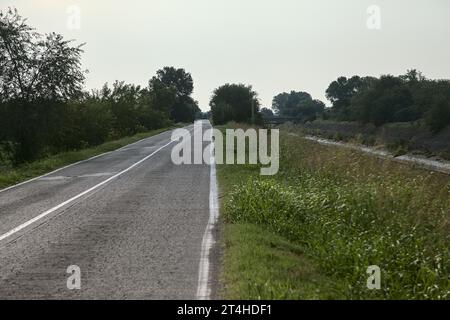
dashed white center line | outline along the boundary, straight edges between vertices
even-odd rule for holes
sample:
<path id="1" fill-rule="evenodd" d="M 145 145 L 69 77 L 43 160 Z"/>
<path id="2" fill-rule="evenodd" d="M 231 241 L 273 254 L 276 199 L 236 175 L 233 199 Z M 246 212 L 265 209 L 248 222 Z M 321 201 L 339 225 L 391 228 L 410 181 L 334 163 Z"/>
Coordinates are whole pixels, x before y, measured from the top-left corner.
<path id="1" fill-rule="evenodd" d="M 9 231 L 4 234 L 0 235 L 0 241 L 8 238 L 20 231 L 42 219 L 52 213 L 64 207 L 95 190 L 128 172 L 150 158 L 157 153 L 168 146 L 174 142 L 172 141 L 162 146 L 149 155 L 122 171 L 107 179 L 83 192 L 46 211 L 18 226 Z"/>

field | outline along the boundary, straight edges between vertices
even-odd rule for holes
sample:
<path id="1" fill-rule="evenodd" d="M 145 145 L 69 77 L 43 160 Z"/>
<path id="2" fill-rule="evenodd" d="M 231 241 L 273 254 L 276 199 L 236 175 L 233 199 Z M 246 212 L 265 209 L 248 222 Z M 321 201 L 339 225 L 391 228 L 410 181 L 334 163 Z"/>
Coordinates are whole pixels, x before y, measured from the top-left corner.
<path id="1" fill-rule="evenodd" d="M 222 278 L 225 298 L 236 299 L 450 299 L 450 236 L 450 180 L 448 175 L 431 172 L 388 160 L 379 159 L 356 151 L 320 145 L 282 131 L 280 136 L 281 164 L 279 174 L 273 177 L 260 177 L 258 166 L 243 165 L 218 165 L 218 173 L 222 207 L 224 256 Z M 367 268 L 373 264 L 381 268 L 381 290 L 367 289 Z"/>

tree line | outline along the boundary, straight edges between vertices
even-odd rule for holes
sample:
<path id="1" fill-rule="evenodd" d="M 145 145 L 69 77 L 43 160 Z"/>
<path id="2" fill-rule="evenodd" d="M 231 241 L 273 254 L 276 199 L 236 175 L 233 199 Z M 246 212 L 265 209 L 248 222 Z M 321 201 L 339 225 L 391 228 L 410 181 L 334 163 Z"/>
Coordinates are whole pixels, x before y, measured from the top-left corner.
<path id="1" fill-rule="evenodd" d="M 328 108 L 319 100 L 314 100 L 307 92 L 298 92 L 282 93 L 274 97 L 272 104 L 272 110 L 263 107 L 262 112 L 265 117 L 277 116 L 286 117 L 292 117 L 304 122 L 320 119 L 329 119 L 337 121 L 353 121 L 363 123 L 370 123 L 376 126 L 381 126 L 387 123 L 404 122 L 417 122 L 426 125 L 432 132 L 437 133 L 450 125 L 450 80 L 435 80 L 427 79 L 418 70 L 409 70 L 406 74 L 398 76 L 384 75 L 378 78 L 354 76 L 350 78 L 340 77 L 329 85 L 326 91 L 326 96 L 333 106 Z"/>
<path id="2" fill-rule="evenodd" d="M 363 123 L 371 123 L 377 126 L 394 122 L 421 122 L 426 124 L 435 134 L 450 125 L 450 80 L 435 80 L 427 79 L 418 70 L 410 70 L 404 75 L 397 76 L 385 75 L 378 78 L 354 76 L 350 78 L 342 77 L 331 83 L 326 92 L 326 96 L 333 104 L 324 117 L 343 121 L 357 121 Z"/>
<path id="3" fill-rule="evenodd" d="M 273 98 L 272 108 L 261 108 L 257 94 L 251 87 L 240 84 L 227 84 L 215 90 L 210 103 L 213 120 L 215 124 L 222 124 L 230 121 L 255 123 L 274 117 L 291 118 L 298 122 L 306 122 L 318 119 L 327 119 L 337 121 L 351 121 L 381 126 L 387 123 L 405 122 L 416 123 L 427 126 L 433 133 L 437 133 L 450 125 L 450 80 L 433 80 L 425 78 L 418 70 L 409 70 L 406 74 L 398 76 L 384 75 L 378 78 L 354 76 L 350 78 L 340 77 L 329 85 L 326 91 L 326 97 L 331 101 L 331 107 L 326 107 L 322 101 L 312 98 L 308 92 L 296 91 L 280 93 Z"/>
<path id="4" fill-rule="evenodd" d="M 83 46 L 64 39 L 61 35 L 54 33 L 43 35 L 37 33 L 15 9 L 9 9 L 5 12 L 0 12 L 0 165 L 15 165 L 54 153 L 94 146 L 110 140 L 168 126 L 176 122 L 192 122 L 200 110 L 196 101 L 191 97 L 194 86 L 191 74 L 182 69 L 166 67 L 158 71 L 145 87 L 117 81 L 110 85 L 106 84 L 99 90 L 86 91 L 84 87 L 86 71 L 82 70 L 81 61 Z"/>

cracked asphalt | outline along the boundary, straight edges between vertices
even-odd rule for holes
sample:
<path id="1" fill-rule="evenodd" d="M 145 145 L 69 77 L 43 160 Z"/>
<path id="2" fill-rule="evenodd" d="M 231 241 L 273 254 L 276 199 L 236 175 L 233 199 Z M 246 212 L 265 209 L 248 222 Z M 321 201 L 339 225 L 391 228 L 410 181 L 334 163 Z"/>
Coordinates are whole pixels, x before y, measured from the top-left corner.
<path id="1" fill-rule="evenodd" d="M 210 166 L 206 164 L 177 166 L 172 163 L 171 154 L 174 143 L 160 150 L 151 157 L 122 175 L 51 213 L 23 229 L 0 241 L 0 299 L 196 299 L 202 240 L 209 216 Z M 44 212 L 89 189 L 131 166 L 170 142 L 171 135 L 169 131 L 88 161 L 70 167 L 14 188 L 0 192 L 0 236 Z M 81 290 L 71 290 L 67 289 L 67 268 L 72 265 L 79 266 L 81 271 Z M 203 130 L 210 127 L 209 122 L 202 122 Z M 193 130 L 192 125 L 185 129 Z M 212 269 L 216 269 L 214 260 Z"/>

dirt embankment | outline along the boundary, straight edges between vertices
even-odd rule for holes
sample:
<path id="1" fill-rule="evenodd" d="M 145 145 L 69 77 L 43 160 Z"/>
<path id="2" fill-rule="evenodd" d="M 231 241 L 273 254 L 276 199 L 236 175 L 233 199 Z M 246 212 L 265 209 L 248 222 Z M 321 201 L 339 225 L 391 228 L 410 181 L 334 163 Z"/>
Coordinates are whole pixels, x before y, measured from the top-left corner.
<path id="1" fill-rule="evenodd" d="M 407 153 L 424 155 L 430 157 L 435 157 L 450 160 L 450 126 L 439 133 L 435 134 L 431 133 L 427 128 L 419 124 L 403 123 L 390 124 L 380 127 L 376 127 L 372 125 L 367 125 L 351 122 L 317 121 L 308 123 L 297 126 L 306 134 L 314 136 L 341 141 L 361 143 L 365 145 L 381 147 L 385 148 L 397 155 L 402 155 Z"/>

